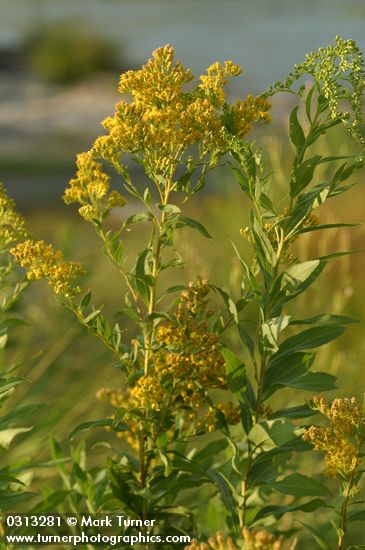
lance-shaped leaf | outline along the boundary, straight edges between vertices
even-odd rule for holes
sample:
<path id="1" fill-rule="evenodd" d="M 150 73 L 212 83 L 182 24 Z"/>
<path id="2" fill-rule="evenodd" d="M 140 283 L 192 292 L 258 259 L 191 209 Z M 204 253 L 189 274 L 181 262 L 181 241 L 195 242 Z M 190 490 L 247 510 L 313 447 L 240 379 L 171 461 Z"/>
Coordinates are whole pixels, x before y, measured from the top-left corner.
<path id="1" fill-rule="evenodd" d="M 260 225 L 254 212 L 252 210 L 250 216 L 252 234 L 255 244 L 255 250 L 258 262 L 265 278 L 268 282 L 272 276 L 278 260 L 277 256 L 270 241 Z"/>
<path id="2" fill-rule="evenodd" d="M 300 153 L 304 145 L 305 141 L 305 136 L 302 128 L 299 122 L 298 117 L 298 110 L 299 106 L 296 106 L 291 112 L 289 123 L 289 127 L 290 137 L 292 142 L 296 148 L 298 153 Z"/>
<path id="3" fill-rule="evenodd" d="M 270 291 L 271 299 L 273 304 L 272 309 L 272 316 L 280 316 L 284 304 L 290 301 L 305 291 L 319 276 L 327 263 L 318 259 L 305 262 L 291 266 L 277 278 Z"/>
<path id="4" fill-rule="evenodd" d="M 222 348 L 222 354 L 225 360 L 226 365 L 227 383 L 229 388 L 236 396 L 240 403 L 245 404 L 251 407 L 255 407 L 255 395 L 251 384 L 247 376 L 245 366 L 242 360 L 227 348 Z"/>
<path id="5" fill-rule="evenodd" d="M 280 344 L 279 349 L 277 353 L 282 357 L 285 355 L 293 353 L 297 351 L 313 349 L 325 345 L 339 336 L 345 331 L 344 327 L 335 325 L 324 325 L 310 328 L 289 338 Z"/>
<path id="6" fill-rule="evenodd" d="M 280 388 L 288 387 L 310 391 L 326 391 L 335 388 L 336 378 L 328 373 L 320 372 L 308 372 L 313 363 L 315 354 L 313 353 L 294 352 L 296 353 L 281 355 L 277 353 L 271 357 L 265 375 L 263 389 L 264 396 L 267 398 Z"/>
<path id="7" fill-rule="evenodd" d="M 290 193 L 291 197 L 295 197 L 304 189 L 310 184 L 313 178 L 315 169 L 321 162 L 321 155 L 316 155 L 312 157 L 303 161 L 294 171 L 292 179 L 290 185 Z"/>
<path id="8" fill-rule="evenodd" d="M 179 215 L 178 218 L 178 222 L 175 227 L 183 227 L 187 226 L 192 228 L 196 230 L 205 237 L 209 239 L 212 239 L 212 237 L 205 227 L 198 221 L 190 217 Z"/>
<path id="9" fill-rule="evenodd" d="M 290 321 L 290 316 L 284 315 L 276 317 L 270 319 L 265 323 L 262 324 L 261 327 L 262 334 L 265 344 L 268 348 L 274 352 L 278 351 L 278 339 L 280 332 L 284 330 L 288 325 Z"/>
<path id="10" fill-rule="evenodd" d="M 323 484 L 309 477 L 299 473 L 294 473 L 278 481 L 272 481 L 265 483 L 275 490 L 281 493 L 298 497 L 313 496 L 321 496 L 325 497 L 332 496 L 331 491 Z"/>
<path id="11" fill-rule="evenodd" d="M 291 513 L 295 511 L 299 511 L 307 513 L 311 513 L 319 508 L 327 506 L 325 502 L 321 499 L 315 498 L 303 504 L 290 505 L 286 506 L 276 505 L 272 505 L 266 506 L 259 510 L 254 519 L 254 523 L 264 518 L 272 516 L 277 520 L 281 518 L 285 513 Z"/>

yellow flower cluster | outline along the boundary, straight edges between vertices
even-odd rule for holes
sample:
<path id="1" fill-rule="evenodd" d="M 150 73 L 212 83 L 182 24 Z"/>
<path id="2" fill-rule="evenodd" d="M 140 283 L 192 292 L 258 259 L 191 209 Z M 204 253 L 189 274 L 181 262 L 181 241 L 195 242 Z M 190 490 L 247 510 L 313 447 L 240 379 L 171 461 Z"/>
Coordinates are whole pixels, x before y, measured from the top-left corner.
<path id="1" fill-rule="evenodd" d="M 80 292 L 80 288 L 75 283 L 75 279 L 80 276 L 83 272 L 80 264 L 75 262 L 65 262 L 61 251 L 54 251 L 53 246 L 42 241 L 37 241 L 27 240 L 18 244 L 10 250 L 11 253 L 21 266 L 27 269 L 27 278 L 31 280 L 37 280 L 43 278 L 47 279 L 54 292 L 69 298 Z"/>
<path id="2" fill-rule="evenodd" d="M 224 88 L 230 76 L 237 76 L 241 71 L 240 67 L 227 60 L 223 66 L 219 63 L 214 63 L 200 79 L 200 83 L 190 92 L 183 91 L 183 86 L 193 79 L 191 71 L 184 68 L 179 61 L 174 62 L 174 49 L 168 45 L 154 51 L 150 60 L 139 70 L 126 72 L 120 76 L 119 91 L 123 94 L 131 94 L 132 102 L 123 101 L 117 103 L 114 116 L 105 119 L 102 124 L 108 133 L 96 140 L 92 148 L 92 154 L 109 162 L 115 166 L 120 165 L 122 154 L 129 153 L 138 156 L 150 175 L 162 175 L 171 178 L 188 147 L 197 143 L 202 145 L 203 156 L 209 153 L 216 155 L 218 150 L 222 153 L 228 148 L 229 132 L 235 133 L 240 137 L 246 135 L 254 121 L 268 120 L 267 112 L 270 106 L 266 99 L 250 97 L 232 107 L 225 103 Z"/>
<path id="3" fill-rule="evenodd" d="M 77 202 L 82 205 L 78 213 L 88 221 L 97 220 L 101 220 L 110 209 L 117 206 L 122 207 L 127 203 L 120 193 L 114 190 L 109 193 L 109 185 L 110 177 L 103 171 L 101 163 L 93 159 L 90 152 L 84 152 L 77 156 L 77 169 L 76 177 L 69 182 L 69 186 L 65 191 L 63 198 L 66 204 Z"/>
<path id="4" fill-rule="evenodd" d="M 14 201 L 7 195 L 5 188 L 1 182 L 0 184 L 0 250 L 6 249 L 10 246 L 23 239 L 28 235 L 25 227 L 25 220 L 16 210 Z"/>
<path id="5" fill-rule="evenodd" d="M 231 121 L 230 132 L 242 139 L 252 128 L 253 123 L 258 122 L 270 122 L 271 118 L 268 112 L 270 105 L 267 100 L 259 96 L 257 97 L 250 95 L 246 97 L 246 99 L 237 101 L 231 108 Z"/>
<path id="6" fill-rule="evenodd" d="M 198 543 L 194 538 L 190 545 L 186 546 L 184 550 L 239 550 L 239 549 L 230 537 L 226 537 L 220 532 L 215 535 L 209 538 L 208 542 Z"/>
<path id="7" fill-rule="evenodd" d="M 199 427 L 204 428 L 209 432 L 213 432 L 217 430 L 218 424 L 216 414 L 217 410 L 221 412 L 224 416 L 227 424 L 234 425 L 239 423 L 241 419 L 241 413 L 239 405 L 235 404 L 231 400 L 227 403 L 218 403 L 215 408 L 210 405 L 203 419 L 199 420 L 198 425 Z"/>
<path id="8" fill-rule="evenodd" d="M 241 66 L 234 65 L 232 61 L 226 61 L 223 67 L 218 61 L 207 68 L 207 74 L 200 76 L 200 83 L 197 87 L 204 92 L 206 96 L 212 99 L 215 104 L 220 105 L 225 101 L 225 95 L 224 88 L 226 84 L 228 84 L 230 76 L 239 76 L 242 72 Z"/>
<path id="9" fill-rule="evenodd" d="M 287 547 L 287 550 L 294 550 L 298 544 L 296 540 L 286 543 L 283 535 L 281 535 L 277 538 L 272 534 L 268 533 L 266 530 L 262 529 L 255 531 L 251 531 L 245 527 L 243 530 L 244 543 L 243 550 L 283 550 Z"/>
<path id="10" fill-rule="evenodd" d="M 126 411 L 123 420 L 129 427 L 129 432 L 128 430 L 116 432 L 116 436 L 121 439 L 125 439 L 130 446 L 135 449 L 138 449 L 138 438 L 139 422 L 130 412 L 133 407 L 133 403 L 131 396 L 130 389 L 101 388 L 96 394 L 97 399 L 102 400 L 108 400 L 111 405 L 116 409 L 124 408 Z M 112 431 L 112 427 L 105 427 L 106 431 Z"/>
<path id="11" fill-rule="evenodd" d="M 286 550 L 295 550 L 298 541 L 286 542 L 283 535 L 279 536 L 278 538 L 263 529 L 255 531 L 251 531 L 247 528 L 243 528 L 243 543 L 237 546 L 230 537 L 226 537 L 221 533 L 217 533 L 216 535 L 209 538 L 208 542 L 198 543 L 197 541 L 193 540 L 191 544 L 185 547 L 185 550 Z"/>
<path id="12" fill-rule="evenodd" d="M 137 406 L 160 411 L 167 399 L 170 404 L 179 407 L 188 407 L 197 413 L 202 407 L 208 403 L 208 390 L 215 388 L 226 389 L 225 362 L 219 350 L 219 343 L 218 336 L 210 333 L 208 327 L 208 318 L 211 312 L 207 310 L 207 304 L 206 297 L 209 292 L 208 281 L 200 279 L 196 284 L 191 283 L 188 289 L 182 293 L 176 314 L 172 321 L 162 325 L 157 329 L 156 338 L 161 348 L 153 353 L 153 370 L 146 376 L 141 377 L 132 391 L 133 398 Z M 210 430 L 213 421 L 209 415 L 208 419 Z M 222 405 L 222 413 L 226 406 L 228 412 L 229 406 Z"/>
<path id="13" fill-rule="evenodd" d="M 312 426 L 304 431 L 303 438 L 306 441 L 314 445 L 315 450 L 325 453 L 326 467 L 328 475 L 335 476 L 346 476 L 350 474 L 360 465 L 359 446 L 355 444 L 360 428 L 363 424 L 364 420 L 361 408 L 354 397 L 353 398 L 335 399 L 330 406 L 327 400 L 323 395 L 318 395 L 313 398 L 314 407 L 329 419 L 330 425 L 326 427 L 318 427 Z"/>
<path id="14" fill-rule="evenodd" d="M 168 410 L 168 414 L 175 413 L 182 413 L 184 420 L 184 428 L 190 433 L 195 429 L 199 431 L 216 431 L 219 423 L 219 412 L 223 414 L 228 424 L 237 424 L 240 420 L 240 407 L 232 402 L 212 404 L 209 394 L 210 389 L 227 389 L 225 367 L 225 362 L 219 350 L 219 337 L 209 332 L 208 320 L 213 311 L 208 310 L 207 296 L 209 292 L 208 281 L 199 279 L 197 283 L 190 283 L 189 287 L 183 292 L 176 310 L 170 321 L 161 325 L 156 332 L 157 349 L 153 351 L 151 369 L 149 374 L 142 376 L 131 389 L 115 390 L 103 389 L 98 392 L 98 399 L 108 398 L 113 407 L 127 409 L 123 419 L 130 427 L 130 432 L 122 432 L 119 437 L 126 437 L 132 446 L 136 447 L 136 436 L 141 419 L 133 414 L 135 409 L 160 412 Z M 155 426 L 148 425 L 152 436 L 156 430 Z"/>

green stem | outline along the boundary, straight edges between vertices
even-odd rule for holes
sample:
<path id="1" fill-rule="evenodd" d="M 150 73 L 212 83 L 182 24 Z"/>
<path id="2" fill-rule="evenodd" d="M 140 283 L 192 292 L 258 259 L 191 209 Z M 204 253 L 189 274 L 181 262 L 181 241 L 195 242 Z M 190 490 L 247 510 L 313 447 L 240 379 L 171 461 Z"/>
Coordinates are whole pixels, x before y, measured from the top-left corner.
<path id="1" fill-rule="evenodd" d="M 338 550 L 343 550 L 344 546 L 344 539 L 346 534 L 347 524 L 347 512 L 351 490 L 353 486 L 354 478 L 356 470 L 356 466 L 351 473 L 349 480 L 346 487 L 343 504 L 342 505 L 340 515 L 340 521 L 339 525 L 340 533 L 338 541 Z"/>
<path id="2" fill-rule="evenodd" d="M 168 180 L 162 200 L 162 206 L 163 208 L 160 223 L 158 227 L 158 235 L 154 253 L 153 255 L 152 274 L 151 273 L 153 282 L 150 289 L 150 294 L 148 308 L 148 315 L 150 316 L 154 312 L 156 303 L 157 283 L 162 242 L 165 230 L 164 226 L 167 218 L 167 214 L 164 208 L 168 203 L 169 197 L 171 190 L 171 180 Z M 149 365 L 151 353 L 151 347 L 154 325 L 154 321 L 149 318 L 148 327 L 145 336 L 145 347 L 144 370 L 144 374 L 148 376 L 149 370 Z"/>
<path id="3" fill-rule="evenodd" d="M 355 477 L 358 464 L 358 458 L 360 454 L 362 445 L 365 438 L 361 435 L 357 437 L 357 453 L 355 465 L 351 472 L 345 488 L 344 498 L 341 509 L 340 514 L 340 519 L 339 526 L 340 534 L 339 536 L 337 550 L 343 550 L 344 546 L 344 540 L 346 535 L 347 527 L 347 512 L 352 491 L 354 484 Z"/>
<path id="4" fill-rule="evenodd" d="M 89 330 L 90 329 L 89 325 L 85 321 L 83 316 L 76 305 L 70 300 L 65 300 L 64 305 L 74 313 L 78 320 L 80 324 Z M 95 333 L 96 335 L 111 352 L 115 355 L 120 359 L 124 355 L 118 350 L 110 343 L 108 339 L 101 334 Z"/>
<path id="5" fill-rule="evenodd" d="M 122 276 L 132 297 L 135 304 L 137 313 L 141 316 L 140 305 L 139 307 L 138 297 L 132 285 L 126 272 L 121 264 L 116 261 L 113 255 L 112 251 L 110 247 L 110 243 L 104 232 L 102 228 L 96 226 L 97 233 L 102 240 L 104 244 L 106 255 L 111 259 L 113 263 L 117 268 L 119 272 Z"/>

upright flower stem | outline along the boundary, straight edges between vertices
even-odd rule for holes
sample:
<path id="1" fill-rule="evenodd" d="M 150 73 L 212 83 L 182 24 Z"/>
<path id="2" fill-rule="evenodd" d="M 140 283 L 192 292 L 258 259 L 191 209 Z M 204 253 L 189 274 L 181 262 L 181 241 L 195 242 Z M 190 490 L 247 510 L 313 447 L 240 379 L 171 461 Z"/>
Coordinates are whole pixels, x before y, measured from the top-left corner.
<path id="1" fill-rule="evenodd" d="M 246 473 L 242 481 L 241 490 L 243 499 L 242 512 L 240 515 L 240 527 L 244 527 L 246 524 L 246 519 L 247 503 L 249 495 L 248 488 L 249 479 L 251 471 L 255 448 L 248 439 L 248 452 Z M 261 358 L 261 362 L 257 385 L 256 409 L 254 413 L 254 423 L 257 424 L 260 420 L 263 398 L 263 386 L 268 360 L 267 350 L 265 346 Z M 276 254 L 277 256 L 277 262 L 274 270 L 273 281 L 276 279 L 278 272 L 279 265 L 285 242 L 285 233 L 282 229 Z M 270 319 L 272 306 L 271 300 L 269 301 L 265 312 L 263 316 L 262 323 L 266 322 Z"/>
<path id="2" fill-rule="evenodd" d="M 153 256 L 152 275 L 153 282 L 150 291 L 150 295 L 148 307 L 148 317 L 154 312 L 156 302 L 157 282 L 159 267 L 162 242 L 164 231 L 164 227 L 166 220 L 166 211 L 163 207 L 160 222 L 158 226 L 158 235 Z M 146 461 L 145 453 L 146 447 L 146 434 L 142 424 L 138 436 L 139 446 L 140 481 L 144 488 L 146 485 L 148 473 L 148 461 Z M 149 368 L 151 352 L 151 345 L 153 336 L 154 320 L 148 319 L 148 326 L 145 335 L 144 343 L 145 345 L 144 370 L 144 374 L 146 377 L 149 373 Z M 169 180 L 166 186 L 165 192 L 163 195 L 159 189 L 162 202 L 162 207 L 166 206 L 168 202 L 171 189 L 171 180 Z M 143 510 L 143 514 L 146 515 L 146 510 Z"/>
<path id="3" fill-rule="evenodd" d="M 171 190 L 171 180 L 168 180 L 166 185 L 165 194 L 161 193 L 163 210 L 162 211 L 160 223 L 158 229 L 158 235 L 153 256 L 152 277 L 153 282 L 150 289 L 150 294 L 148 308 L 148 315 L 150 316 L 154 311 L 156 302 L 157 282 L 162 242 L 164 234 L 164 227 L 167 219 L 165 207 L 168 203 L 169 197 Z M 153 327 L 154 321 L 149 319 L 148 322 L 148 327 L 145 338 L 144 374 L 148 376 L 149 370 L 149 366 L 151 351 L 151 345 L 153 333 Z"/>

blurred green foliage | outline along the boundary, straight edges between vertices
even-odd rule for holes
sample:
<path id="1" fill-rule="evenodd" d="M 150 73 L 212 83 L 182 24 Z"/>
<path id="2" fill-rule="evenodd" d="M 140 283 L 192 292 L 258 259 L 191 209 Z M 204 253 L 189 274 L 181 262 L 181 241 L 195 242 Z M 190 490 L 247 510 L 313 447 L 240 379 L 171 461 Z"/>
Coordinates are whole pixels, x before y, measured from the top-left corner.
<path id="1" fill-rule="evenodd" d="M 108 71 L 120 69 L 115 47 L 99 36 L 84 31 L 78 27 L 68 24 L 58 24 L 35 30 L 25 41 L 23 46 L 25 59 L 27 68 L 37 77 L 46 82 L 60 84 L 71 84 L 100 71 Z"/>

